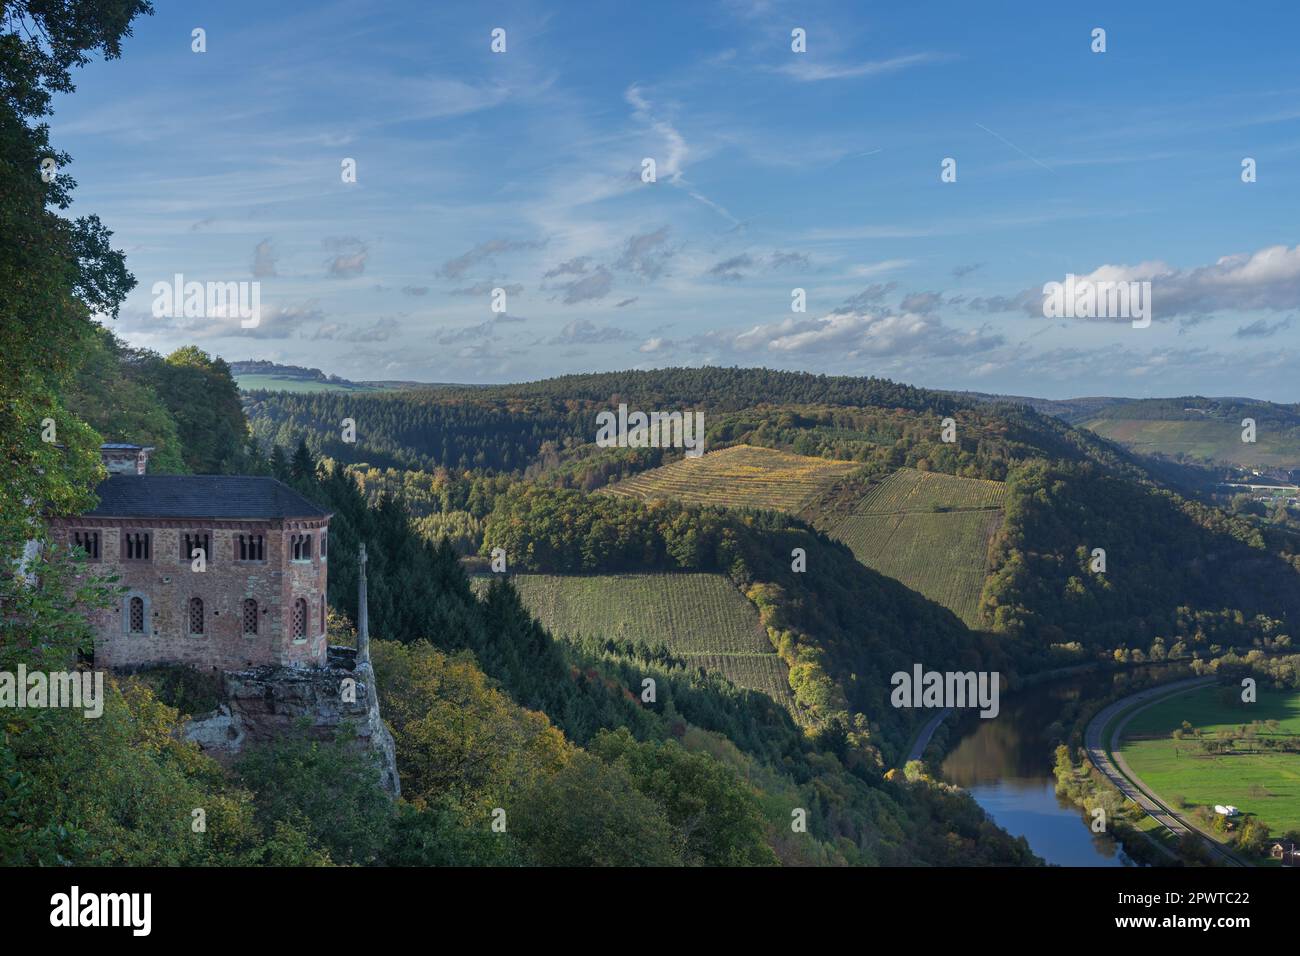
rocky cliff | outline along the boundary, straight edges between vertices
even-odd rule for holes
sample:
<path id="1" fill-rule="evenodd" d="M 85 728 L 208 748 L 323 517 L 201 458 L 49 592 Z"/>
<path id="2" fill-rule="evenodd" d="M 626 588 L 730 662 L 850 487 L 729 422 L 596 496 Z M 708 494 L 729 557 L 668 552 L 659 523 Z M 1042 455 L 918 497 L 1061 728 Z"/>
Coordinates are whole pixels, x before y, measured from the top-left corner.
<path id="1" fill-rule="evenodd" d="M 345 725 L 351 725 L 356 746 L 378 759 L 384 789 L 396 798 L 400 793 L 393 738 L 380 716 L 378 696 L 369 662 L 358 665 L 354 649 L 329 647 L 327 667 L 263 667 L 222 673 L 222 702 L 218 710 L 189 721 L 185 735 L 217 760 L 225 762 L 249 746 L 300 733 L 303 723 L 312 739 L 332 740 Z"/>

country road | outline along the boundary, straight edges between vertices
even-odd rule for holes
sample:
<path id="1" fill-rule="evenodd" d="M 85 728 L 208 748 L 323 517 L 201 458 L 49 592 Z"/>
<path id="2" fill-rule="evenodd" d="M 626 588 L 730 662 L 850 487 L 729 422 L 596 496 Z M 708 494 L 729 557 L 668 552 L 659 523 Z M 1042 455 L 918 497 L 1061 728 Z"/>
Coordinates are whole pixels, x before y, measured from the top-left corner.
<path id="1" fill-rule="evenodd" d="M 934 733 L 945 718 L 952 712 L 952 708 L 945 707 L 928 720 L 921 730 L 910 749 L 905 762 L 921 759 Z"/>
<path id="2" fill-rule="evenodd" d="M 1170 683 L 1147 689 L 1110 704 L 1092 718 L 1085 731 L 1085 744 L 1090 760 L 1110 781 L 1121 792 L 1167 829 L 1180 837 L 1192 832 L 1202 836 L 1215 855 L 1231 865 L 1244 866 L 1249 865 L 1214 840 L 1204 831 L 1164 806 L 1118 754 L 1113 761 L 1109 751 L 1114 751 L 1125 725 L 1140 711 L 1169 695 L 1183 692 L 1213 682 L 1215 677 L 1201 677 Z M 1109 741 L 1103 741 L 1103 730 L 1115 716 L 1124 711 L 1130 711 L 1116 726 Z"/>

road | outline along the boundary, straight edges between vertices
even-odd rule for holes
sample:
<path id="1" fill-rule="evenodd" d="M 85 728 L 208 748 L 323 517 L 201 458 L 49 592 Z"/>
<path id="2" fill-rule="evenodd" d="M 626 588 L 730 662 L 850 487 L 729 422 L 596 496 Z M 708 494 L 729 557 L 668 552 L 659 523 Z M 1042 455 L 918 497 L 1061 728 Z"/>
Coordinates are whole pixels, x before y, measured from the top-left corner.
<path id="1" fill-rule="evenodd" d="M 927 721 L 910 748 L 906 761 L 921 760 L 925 750 L 941 722 L 952 712 L 952 708 L 943 708 Z"/>
<path id="2" fill-rule="evenodd" d="M 1201 677 L 1166 684 L 1145 690 L 1110 704 L 1091 719 L 1085 731 L 1085 745 L 1090 759 L 1115 787 L 1168 830 L 1180 837 L 1193 832 L 1203 837 L 1216 857 L 1231 865 L 1249 865 L 1226 849 L 1202 829 L 1174 812 L 1158 800 L 1153 791 L 1145 785 L 1118 754 L 1113 761 L 1109 752 L 1115 751 L 1123 729 L 1136 714 L 1167 696 L 1212 683 L 1215 677 Z M 1115 716 L 1124 711 L 1130 712 L 1116 726 L 1108 743 L 1102 739 L 1104 729 Z"/>

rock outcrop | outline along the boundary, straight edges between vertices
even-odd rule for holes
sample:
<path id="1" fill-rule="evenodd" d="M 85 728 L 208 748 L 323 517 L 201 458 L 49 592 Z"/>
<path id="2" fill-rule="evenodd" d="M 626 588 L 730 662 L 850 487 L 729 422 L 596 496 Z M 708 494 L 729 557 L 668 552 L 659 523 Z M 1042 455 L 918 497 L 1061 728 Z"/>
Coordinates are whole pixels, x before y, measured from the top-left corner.
<path id="1" fill-rule="evenodd" d="M 341 729 L 350 724 L 356 746 L 377 758 L 384 788 L 393 798 L 400 795 L 394 741 L 380 714 L 373 673 L 368 661 L 357 662 L 355 649 L 330 646 L 326 667 L 288 667 L 266 666 L 222 673 L 222 702 L 217 711 L 191 720 L 186 729 L 186 736 L 219 761 L 225 762 L 249 747 L 305 732 L 311 739 L 332 740 Z"/>

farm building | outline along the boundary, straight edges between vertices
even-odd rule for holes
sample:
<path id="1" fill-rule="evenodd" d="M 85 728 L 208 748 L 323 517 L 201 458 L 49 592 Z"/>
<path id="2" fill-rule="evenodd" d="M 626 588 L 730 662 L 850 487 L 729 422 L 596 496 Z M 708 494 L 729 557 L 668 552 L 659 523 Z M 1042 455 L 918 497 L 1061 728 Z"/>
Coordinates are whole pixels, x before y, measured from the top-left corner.
<path id="1" fill-rule="evenodd" d="M 1293 843 L 1285 843 L 1281 841 L 1275 841 L 1270 848 L 1270 858 L 1281 862 L 1285 866 L 1295 866 L 1300 865 L 1300 847 Z"/>

